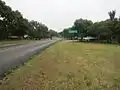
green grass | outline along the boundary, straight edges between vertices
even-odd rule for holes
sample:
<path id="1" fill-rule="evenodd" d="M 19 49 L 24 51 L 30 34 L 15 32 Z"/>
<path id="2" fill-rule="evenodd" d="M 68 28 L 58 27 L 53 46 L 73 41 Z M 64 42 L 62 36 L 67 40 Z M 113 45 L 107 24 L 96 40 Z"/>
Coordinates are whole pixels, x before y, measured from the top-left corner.
<path id="1" fill-rule="evenodd" d="M 21 43 L 22 41 L 22 43 L 30 41 L 28 40 L 8 40 L 6 41 L 0 41 L 0 45 L 11 44 Z"/>
<path id="2" fill-rule="evenodd" d="M 6 41 L 0 41 L 0 48 L 4 47 L 11 44 L 23 44 L 28 43 L 33 40 L 8 40 Z"/>
<path id="3" fill-rule="evenodd" d="M 58 42 L 58 43 L 45 50 L 41 55 L 34 56 L 31 60 L 22 67 L 16 70 L 11 74 L 7 76 L 8 80 L 3 81 L 3 83 L 0 87 L 0 90 L 120 90 L 120 46 L 116 45 L 99 44 L 87 43 L 80 43 L 65 41 L 61 41 L 63 42 Z"/>
<path id="4" fill-rule="evenodd" d="M 0 44 L 10 44 L 15 43 L 24 42 L 28 40 L 6 40 L 4 41 L 0 41 Z"/>

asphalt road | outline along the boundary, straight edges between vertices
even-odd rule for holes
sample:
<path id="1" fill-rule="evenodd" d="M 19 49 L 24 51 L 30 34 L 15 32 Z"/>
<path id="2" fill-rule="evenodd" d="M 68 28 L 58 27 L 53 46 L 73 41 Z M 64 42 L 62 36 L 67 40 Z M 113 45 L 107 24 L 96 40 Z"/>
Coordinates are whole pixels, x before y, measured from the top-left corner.
<path id="1" fill-rule="evenodd" d="M 56 40 L 52 40 L 38 41 L 34 41 L 24 45 L 20 45 L 7 48 L 1 49 L 0 50 L 0 75 L 7 71 L 8 70 L 12 68 L 16 68 L 15 67 L 20 65 L 23 64 L 24 64 L 24 62 L 28 61 L 30 57 L 36 53 L 43 51 L 43 50 L 57 41 L 59 40 L 54 39 Z"/>

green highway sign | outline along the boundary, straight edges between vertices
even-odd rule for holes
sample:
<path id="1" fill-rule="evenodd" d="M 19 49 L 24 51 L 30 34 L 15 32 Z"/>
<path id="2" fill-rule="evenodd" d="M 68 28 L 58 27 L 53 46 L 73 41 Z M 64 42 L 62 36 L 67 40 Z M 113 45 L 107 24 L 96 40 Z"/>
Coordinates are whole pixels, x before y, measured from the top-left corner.
<path id="1" fill-rule="evenodd" d="M 71 33 L 77 33 L 77 30 L 69 30 L 69 33 L 73 34 Z"/>

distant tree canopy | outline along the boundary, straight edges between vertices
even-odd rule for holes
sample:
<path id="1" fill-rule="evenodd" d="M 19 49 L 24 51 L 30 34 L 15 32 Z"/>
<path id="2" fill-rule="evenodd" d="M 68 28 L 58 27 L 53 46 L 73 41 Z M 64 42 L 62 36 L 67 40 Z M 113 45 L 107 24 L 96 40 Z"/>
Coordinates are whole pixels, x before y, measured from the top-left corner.
<path id="1" fill-rule="evenodd" d="M 14 11 L 8 6 L 6 5 L 4 1 L 0 0 L 0 40 L 7 39 L 11 36 L 15 36 L 22 37 L 27 34 L 27 35 L 31 36 L 29 37 L 34 39 L 35 38 L 39 39 L 43 38 L 47 38 L 49 37 L 49 33 L 48 28 L 47 26 L 36 21 L 28 21 L 25 17 L 24 19 L 22 15 L 18 10 Z"/>
<path id="2" fill-rule="evenodd" d="M 29 37 L 30 35 L 33 39 L 34 37 L 39 39 L 43 38 L 47 38 L 48 36 L 48 27 L 47 26 L 36 21 L 30 21 L 30 26 L 31 28 L 29 32 L 28 31 Z"/>
<path id="3" fill-rule="evenodd" d="M 54 30 L 50 29 L 49 32 L 50 37 L 51 36 L 55 36 L 58 37 L 58 33 Z"/>
<path id="4" fill-rule="evenodd" d="M 109 12 L 108 13 L 108 14 L 110 18 L 104 21 L 96 22 L 94 23 L 90 20 L 80 18 L 80 19 L 75 20 L 74 25 L 72 27 L 71 26 L 72 30 L 76 30 L 79 32 L 75 35 L 73 36 L 81 37 L 81 41 L 83 38 L 83 37 L 90 36 L 94 37 L 99 41 L 103 41 L 101 40 L 108 42 L 120 42 L 120 18 L 115 18 L 116 11 L 114 10 Z M 65 37 L 65 38 L 69 38 L 71 37 L 71 33 L 70 35 L 69 30 L 70 28 L 67 28 L 68 29 L 64 29 L 62 33 L 61 31 L 61 35 Z"/>
<path id="5" fill-rule="evenodd" d="M 87 30 L 89 26 L 93 24 L 93 22 L 89 20 L 85 19 L 77 19 L 76 21 L 75 19 L 74 26 L 77 31 L 78 29 L 78 36 L 82 37 L 80 38 L 83 39 L 83 37 L 87 35 Z"/>

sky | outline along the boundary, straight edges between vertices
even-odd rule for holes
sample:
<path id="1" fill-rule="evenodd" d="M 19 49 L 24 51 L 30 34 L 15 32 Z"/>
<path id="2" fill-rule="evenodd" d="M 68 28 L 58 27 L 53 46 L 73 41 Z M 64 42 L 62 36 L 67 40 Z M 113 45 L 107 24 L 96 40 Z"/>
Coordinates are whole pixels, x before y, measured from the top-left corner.
<path id="1" fill-rule="evenodd" d="M 2 0 L 5 1 L 7 5 L 11 6 L 13 10 L 19 10 L 22 14 L 23 16 L 29 20 L 35 20 L 47 25 L 49 28 L 57 31 L 61 31 L 65 28 L 72 26 L 75 20 L 80 18 L 87 19 L 91 20 L 95 22 L 95 21 L 99 21 L 104 20 L 109 18 L 108 13 L 108 12 L 112 10 L 116 10 L 116 17 L 119 17 L 120 15 L 120 0 Z"/>

